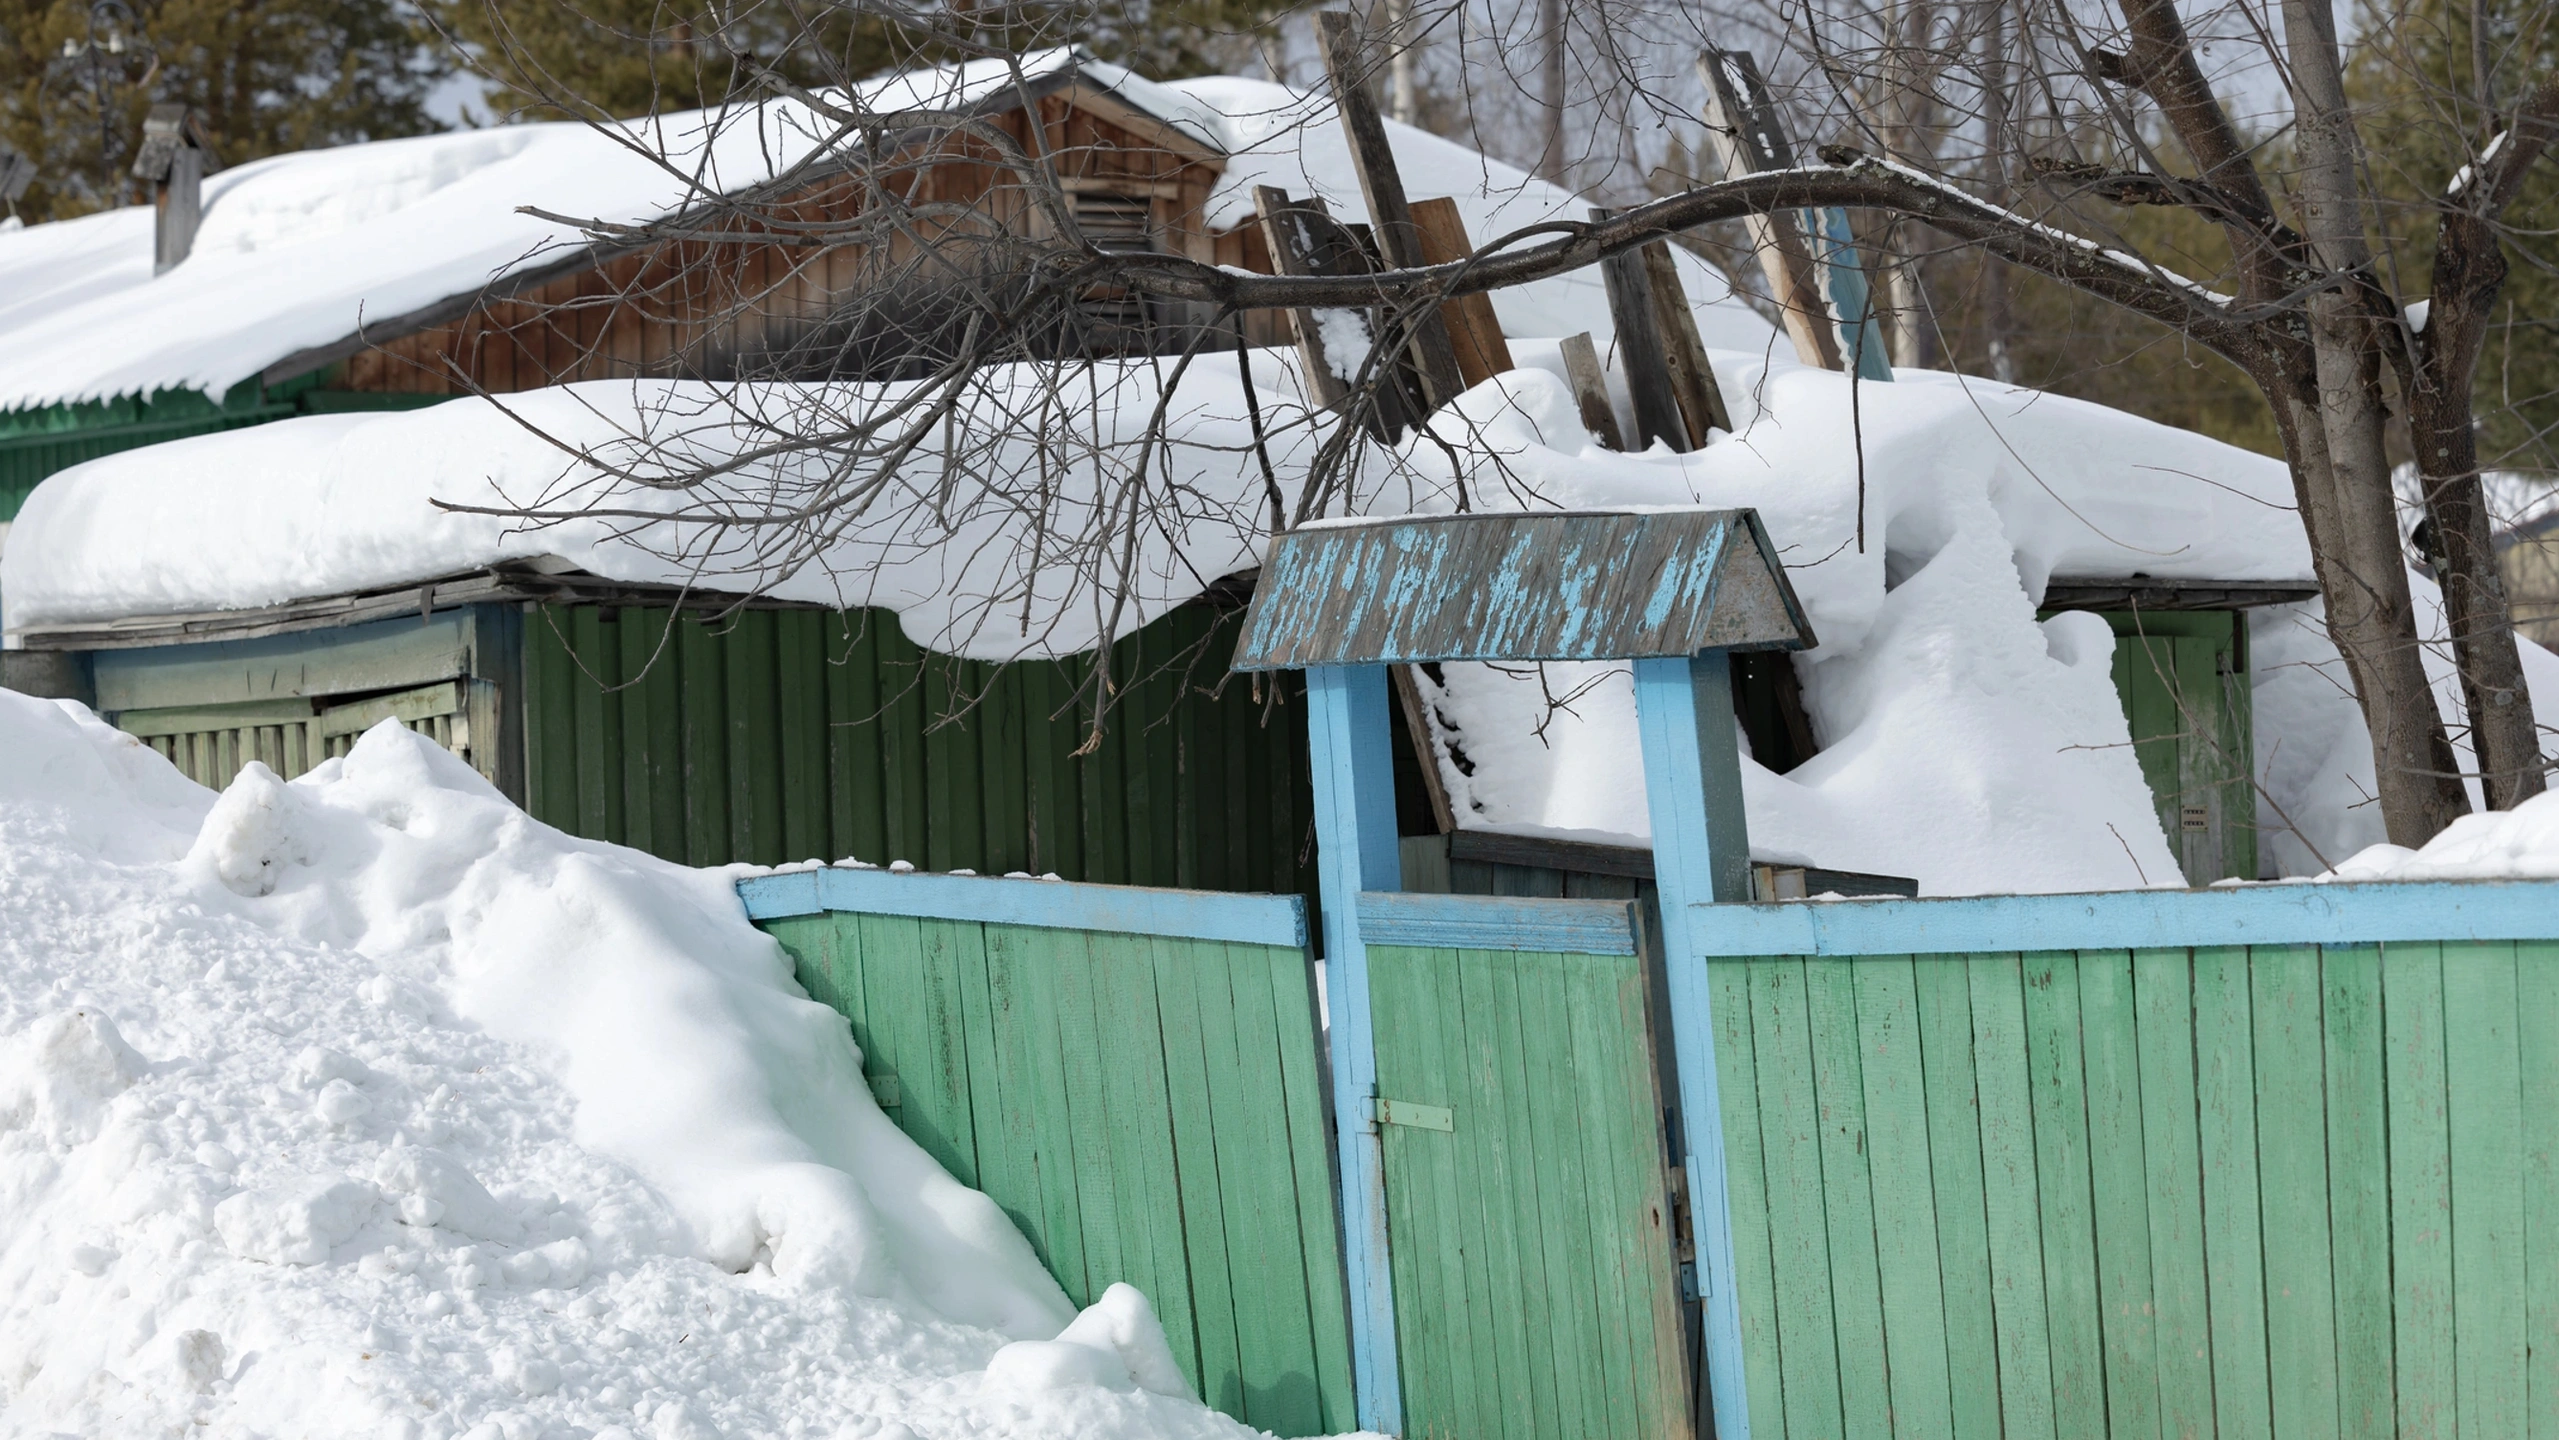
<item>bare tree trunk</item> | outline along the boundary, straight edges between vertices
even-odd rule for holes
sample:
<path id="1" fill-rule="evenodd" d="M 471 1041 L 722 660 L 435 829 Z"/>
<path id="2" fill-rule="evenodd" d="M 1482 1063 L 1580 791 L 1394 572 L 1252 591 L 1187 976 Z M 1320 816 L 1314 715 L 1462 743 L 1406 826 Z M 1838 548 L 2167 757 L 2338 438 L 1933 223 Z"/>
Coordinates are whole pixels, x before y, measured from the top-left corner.
<path id="1" fill-rule="evenodd" d="M 2327 0 L 2282 0 L 2296 111 L 2302 231 L 2319 267 L 2333 282 L 2308 301 L 2309 335 L 2315 369 L 2316 415 L 2299 417 L 2295 428 L 2320 435 L 2336 525 L 2330 562 L 2342 584 L 2325 584 L 2329 625 L 2363 689 L 2388 839 L 2403 846 L 2420 846 L 2469 808 L 2446 732 L 2424 671 L 2391 494 L 2378 338 L 2360 292 L 2372 263 L 2362 217 L 2358 146 L 2339 63 L 2332 10 Z M 2307 472 L 2311 489 L 2320 487 L 2320 468 Z"/>
<path id="2" fill-rule="evenodd" d="M 2487 218 L 2468 209 L 2449 209 L 2440 226 L 2426 323 L 2415 339 L 2407 375 L 2408 417 L 2430 527 L 2436 538 L 2444 601 L 2488 809 L 2508 809 L 2544 790 L 2544 768 L 2539 733 L 2496 557 L 2477 453 L 2473 403 L 2476 362 L 2508 267 Z"/>
<path id="3" fill-rule="evenodd" d="M 1389 116 L 1402 123 L 1418 126 L 1419 114 L 1411 0 L 1386 0 L 1383 6 L 1389 53 Z"/>
<path id="4" fill-rule="evenodd" d="M 1537 174 L 1552 184 L 1566 184 L 1564 125 L 1566 109 L 1566 11 L 1562 0 L 1541 0 L 1540 11 L 1542 58 L 1542 82 L 1546 129 Z"/>
<path id="5" fill-rule="evenodd" d="M 1991 0 L 1985 11 L 1987 22 L 1981 71 L 1983 84 L 1984 180 L 1994 204 L 2006 207 L 2013 203 L 2011 159 L 2008 0 Z M 1980 268 L 1981 302 L 1987 356 L 1993 376 L 2004 384 L 2015 382 L 2015 365 L 2010 343 L 2014 327 L 2006 266 L 1988 262 Z"/>

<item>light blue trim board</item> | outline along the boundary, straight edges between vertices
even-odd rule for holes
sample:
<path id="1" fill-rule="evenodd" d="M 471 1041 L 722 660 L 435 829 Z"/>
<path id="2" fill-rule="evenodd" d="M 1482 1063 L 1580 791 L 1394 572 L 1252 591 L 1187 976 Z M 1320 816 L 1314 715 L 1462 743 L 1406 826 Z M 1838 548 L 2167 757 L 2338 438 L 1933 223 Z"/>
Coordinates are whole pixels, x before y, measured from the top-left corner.
<path id="1" fill-rule="evenodd" d="M 1881 322 L 1872 295 L 1872 278 L 1867 272 L 1844 208 L 1828 207 L 1806 213 L 1816 223 L 1816 245 L 1821 254 L 1826 294 L 1839 332 L 1847 368 L 1864 381 L 1889 382 L 1894 378 L 1885 349 Z"/>
<path id="2" fill-rule="evenodd" d="M 1662 917 L 1667 991 L 1684 1159 L 1690 1186 L 1692 1239 L 1700 1264 L 1705 1361 L 1717 1440 L 1749 1440 L 1749 1417 L 1709 981 L 1705 966 L 1681 961 L 1694 953 L 1689 933 L 1695 919 L 1719 909 L 1708 902 L 1749 900 L 1749 855 L 1727 653 L 1716 650 L 1690 659 L 1633 660 L 1639 731 Z"/>
<path id="3" fill-rule="evenodd" d="M 1357 912 L 1361 894 L 1398 890 L 1402 872 L 1394 817 L 1387 672 L 1379 665 L 1309 667 L 1306 671 L 1310 760 L 1325 948 L 1325 987 L 1339 1167 L 1344 1260 L 1358 1422 L 1365 1429 L 1394 1435 L 1402 1432 L 1400 1384 L 1380 1134 L 1369 1109 L 1377 1094 L 1375 1039 L 1366 956 Z"/>
<path id="4" fill-rule="evenodd" d="M 1309 934 L 1303 897 L 1238 894 L 867 869 L 832 868 L 748 878 L 736 887 L 751 919 L 762 920 L 830 912 L 846 912 L 1304 948 Z"/>
<path id="5" fill-rule="evenodd" d="M 1692 906 L 1684 954 L 1703 957 L 1807 955 L 1956 954 L 2045 950 L 2168 948 L 2219 945 L 2365 944 L 2386 942 L 2536 939 L 2559 938 L 2559 881 L 2442 881 L 2271 885 L 2191 890 L 2151 890 L 2077 894 Z"/>
<path id="6" fill-rule="evenodd" d="M 1636 954 L 1632 901 L 1366 892 L 1358 897 L 1358 924 L 1363 945 L 1602 955 Z"/>

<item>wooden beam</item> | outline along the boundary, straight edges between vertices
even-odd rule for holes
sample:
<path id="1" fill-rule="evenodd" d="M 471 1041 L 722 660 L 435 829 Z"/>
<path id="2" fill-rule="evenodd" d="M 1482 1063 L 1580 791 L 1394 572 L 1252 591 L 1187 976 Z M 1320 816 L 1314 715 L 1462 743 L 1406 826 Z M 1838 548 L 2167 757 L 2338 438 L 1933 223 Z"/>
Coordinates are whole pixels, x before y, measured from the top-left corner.
<path id="1" fill-rule="evenodd" d="M 1667 242 L 1654 240 L 1640 251 L 1651 290 L 1664 357 L 1674 393 L 1688 429 L 1691 449 L 1704 449 L 1711 430 L 1734 431 L 1735 427 L 1706 353 Z"/>
<path id="2" fill-rule="evenodd" d="M 1450 834 L 1456 828 L 1453 809 L 1437 760 L 1428 710 L 1414 665 L 1388 666 L 1396 698 L 1439 834 Z"/>
<path id="3" fill-rule="evenodd" d="M 1705 89 L 1705 138 L 1713 179 L 1734 179 L 1759 171 L 1791 167 L 1791 150 L 1770 106 L 1750 55 L 1710 49 L 1702 53 L 1696 65 Z M 1773 295 L 1782 309 L 1789 336 L 1802 363 L 1833 370 L 1842 368 L 1838 336 L 1819 283 L 1800 211 L 1777 211 L 1748 218 L 1746 224 Z"/>
<path id="4" fill-rule="evenodd" d="M 1615 330 L 1617 355 L 1633 401 L 1637 431 L 1635 448 L 1647 447 L 1658 439 L 1681 453 L 1694 449 L 1672 381 L 1659 326 L 1653 289 L 1641 251 L 1624 251 L 1600 262 Z M 1596 222 L 1613 218 L 1614 211 L 1595 207 L 1590 214 Z"/>
<path id="5" fill-rule="evenodd" d="M 1462 383 L 1469 389 L 1515 366 L 1488 292 L 1479 292 L 1446 302 L 1439 308 L 1442 320 L 1449 330 Z M 1421 241 L 1423 263 L 1429 266 L 1467 260 L 1474 250 L 1454 198 L 1436 197 L 1412 202 L 1411 213 Z"/>
<path id="6" fill-rule="evenodd" d="M 1568 383 L 1574 395 L 1584 427 L 1605 448 L 1622 451 L 1626 448 L 1602 368 L 1589 332 L 1582 332 L 1564 340 L 1560 346 Z"/>
<path id="7" fill-rule="evenodd" d="M 1319 46 L 1355 170 L 1385 259 L 1395 268 L 1417 268 L 1424 264 L 1422 242 L 1380 116 L 1363 85 L 1355 23 L 1346 11 L 1324 11 L 1315 16 Z M 1464 389 L 1451 335 L 1436 310 L 1415 318 L 1411 343 L 1427 406 L 1436 410 Z"/>
<path id="8" fill-rule="evenodd" d="M 1276 187 L 1256 186 L 1253 196 L 1274 272 L 1282 276 L 1321 274 L 1315 236 L 1303 217 L 1305 210 Z M 1348 398 L 1348 386 L 1334 371 L 1326 354 L 1320 329 L 1313 311 L 1302 308 L 1288 311 L 1296 338 L 1310 399 L 1324 409 L 1339 408 Z"/>

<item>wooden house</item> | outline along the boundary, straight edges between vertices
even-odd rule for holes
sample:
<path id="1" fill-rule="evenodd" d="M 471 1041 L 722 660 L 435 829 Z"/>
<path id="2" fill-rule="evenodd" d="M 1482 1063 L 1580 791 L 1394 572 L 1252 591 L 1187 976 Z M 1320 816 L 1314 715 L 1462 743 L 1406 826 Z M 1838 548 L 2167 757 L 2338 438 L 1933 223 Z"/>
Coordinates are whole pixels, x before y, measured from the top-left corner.
<path id="1" fill-rule="evenodd" d="M 89 702 L 205 784 L 221 786 L 253 759 L 291 777 L 346 751 L 360 731 L 389 716 L 444 743 L 541 820 L 694 864 L 840 858 L 1129 883 L 1290 892 L 1310 884 L 1302 709 L 1280 689 L 1224 676 L 1243 590 L 1219 591 L 1124 639 L 1109 655 L 999 667 L 920 652 L 891 614 L 711 597 L 523 566 L 249 609 L 21 629 L 14 672 Z M 217 402 L 185 389 L 0 414 L 32 439 L 11 449 L 11 507 L 52 469 L 122 448 L 301 414 L 428 404 L 477 389 L 501 394 L 613 376 L 883 378 L 932 354 L 930 294 L 875 334 L 839 322 L 883 283 L 918 292 L 907 255 L 778 244 L 758 226 L 841 221 L 862 203 L 851 167 L 819 165 L 746 187 L 702 227 L 724 237 L 642 248 L 589 244 L 272 356 Z M 1055 158 L 1075 221 L 1096 242 L 1216 255 L 1203 212 L 1224 160 L 1216 141 L 1171 92 L 1064 50 L 1024 61 L 1031 85 L 952 71 L 905 101 L 967 111 Z M 950 203 L 989 246 L 1043 224 L 974 140 L 918 138 L 895 161 L 919 203 Z M 1104 352 L 1158 344 L 1181 322 L 1103 293 L 1061 330 L 1061 348 Z M 1093 667 L 1108 662 L 1118 695 L 1105 739 L 1088 749 Z"/>

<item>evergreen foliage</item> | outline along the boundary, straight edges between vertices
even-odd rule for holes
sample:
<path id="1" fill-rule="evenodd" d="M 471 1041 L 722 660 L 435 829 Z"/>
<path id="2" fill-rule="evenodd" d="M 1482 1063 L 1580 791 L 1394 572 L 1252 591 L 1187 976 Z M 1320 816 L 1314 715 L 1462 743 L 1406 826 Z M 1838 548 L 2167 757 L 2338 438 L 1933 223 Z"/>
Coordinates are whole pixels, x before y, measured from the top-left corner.
<path id="1" fill-rule="evenodd" d="M 0 0 L 0 145 L 33 159 L 37 177 L 15 208 L 28 224 L 78 215 L 139 199 L 130 171 L 149 106 L 176 101 L 196 107 L 211 127 L 225 165 L 284 152 L 428 132 L 440 128 L 424 102 L 449 68 L 433 35 L 400 0 L 53 0 Z"/>

